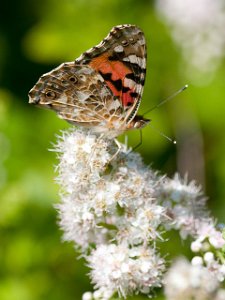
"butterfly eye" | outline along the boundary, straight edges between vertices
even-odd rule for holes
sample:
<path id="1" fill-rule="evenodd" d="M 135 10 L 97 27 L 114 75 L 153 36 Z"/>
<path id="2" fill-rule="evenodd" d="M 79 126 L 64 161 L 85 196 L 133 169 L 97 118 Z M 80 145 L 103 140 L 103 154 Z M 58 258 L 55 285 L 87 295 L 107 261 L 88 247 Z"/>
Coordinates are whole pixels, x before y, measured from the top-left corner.
<path id="1" fill-rule="evenodd" d="M 76 83 L 78 81 L 76 77 L 75 76 L 71 76 L 69 79 L 71 82 Z"/>
<path id="2" fill-rule="evenodd" d="M 56 93 L 52 91 L 47 91 L 45 94 L 48 99 L 55 99 L 56 97 Z"/>

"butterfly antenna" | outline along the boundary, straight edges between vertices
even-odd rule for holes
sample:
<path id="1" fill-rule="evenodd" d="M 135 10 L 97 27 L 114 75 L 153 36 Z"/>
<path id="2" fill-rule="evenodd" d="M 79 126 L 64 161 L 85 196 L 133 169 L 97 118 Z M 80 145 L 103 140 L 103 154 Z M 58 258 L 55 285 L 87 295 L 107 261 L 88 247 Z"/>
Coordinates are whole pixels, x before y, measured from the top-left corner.
<path id="1" fill-rule="evenodd" d="M 171 143 L 176 144 L 177 143 L 176 140 L 173 139 L 169 137 L 158 129 L 153 126 L 152 123 L 149 123 L 148 126 L 150 126 L 154 131 L 158 133 L 165 138 L 171 142 Z"/>
<path id="2" fill-rule="evenodd" d="M 147 114 L 155 109 L 159 107 L 165 103 L 169 101 L 185 90 L 189 87 L 188 86 L 187 84 L 185 85 L 173 94 L 167 98 L 151 108 L 152 109 L 147 110 L 142 116 L 146 115 Z"/>

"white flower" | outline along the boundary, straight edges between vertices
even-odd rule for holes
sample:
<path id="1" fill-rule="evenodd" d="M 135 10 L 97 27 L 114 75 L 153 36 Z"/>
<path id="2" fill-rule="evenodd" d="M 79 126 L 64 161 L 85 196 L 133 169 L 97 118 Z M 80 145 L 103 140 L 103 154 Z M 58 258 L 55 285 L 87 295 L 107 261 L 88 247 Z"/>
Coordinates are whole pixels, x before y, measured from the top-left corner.
<path id="1" fill-rule="evenodd" d="M 192 265 L 184 258 L 180 258 L 173 264 L 165 276 L 165 294 L 168 300 L 189 300 L 193 299 L 204 300 L 215 300 L 217 295 L 217 290 L 219 286 L 219 283 L 216 277 L 215 277 L 204 267 L 200 264 L 196 264 Z"/>
<path id="2" fill-rule="evenodd" d="M 91 255 L 87 257 L 87 260 L 91 269 L 91 277 L 93 282 L 98 289 L 110 291 L 110 294 L 117 292 L 124 297 L 138 290 L 148 294 L 152 288 L 161 286 L 161 279 L 164 268 L 164 261 L 156 253 L 152 248 L 145 248 L 141 246 L 129 249 L 126 245 L 116 246 L 114 243 L 109 245 L 102 245 L 96 248 L 98 249 L 92 251 Z"/>
<path id="3" fill-rule="evenodd" d="M 206 252 L 204 255 L 204 261 L 207 263 L 211 263 L 214 259 L 214 254 L 211 252 Z"/>
<path id="4" fill-rule="evenodd" d="M 67 133 L 63 133 L 56 147 L 60 162 L 58 168 L 58 176 L 57 180 L 61 186 L 61 203 L 56 206 L 59 212 L 61 227 L 64 231 L 64 240 L 75 242 L 80 248 L 89 263 L 91 276 L 97 290 L 92 294 L 84 294 L 84 297 L 96 299 L 108 299 L 115 291 L 124 296 L 136 292 L 149 293 L 152 288 L 161 285 L 162 273 L 164 269 L 164 263 L 155 250 L 151 249 L 150 244 L 158 238 L 162 239 L 159 227 L 164 219 L 168 219 L 165 208 L 157 203 L 157 199 L 153 199 L 153 192 L 158 179 L 155 173 L 144 165 L 139 155 L 134 153 L 127 153 L 124 147 L 113 161 L 109 161 L 117 149 L 112 146 L 112 142 L 96 136 L 81 130 L 71 130 Z M 85 255 L 94 244 L 97 250 L 92 250 L 91 255 Z"/>
<path id="5" fill-rule="evenodd" d="M 187 183 L 187 178 L 181 180 L 180 175 L 176 174 L 173 179 L 165 178 L 159 181 L 157 186 L 154 192 L 155 197 L 159 199 L 160 203 L 165 207 L 167 207 L 167 212 L 170 219 L 167 225 L 171 228 L 179 229 L 182 238 L 185 238 L 189 235 L 195 236 L 199 227 L 199 223 L 204 222 L 204 220 L 208 218 L 208 213 L 206 209 L 206 198 L 202 194 L 201 188 L 197 186 L 194 181 Z"/>
<path id="6" fill-rule="evenodd" d="M 193 75 L 197 72 L 191 72 L 190 65 L 202 73 L 207 73 L 209 78 L 211 74 L 215 71 L 224 55 L 225 45 L 225 34 L 224 30 L 225 26 L 225 5 L 223 0 L 187 0 L 183 1 L 177 0 L 156 0 L 156 6 L 159 14 L 162 18 L 162 20 L 168 24 L 172 31 L 172 35 L 176 43 L 181 47 L 186 64 L 189 65 L 190 79 L 193 79 Z"/>
<path id="7" fill-rule="evenodd" d="M 69 241 L 73 240 L 84 249 L 89 247 L 89 243 L 102 243 L 107 237 L 117 240 L 118 242 L 125 241 L 129 244 L 135 244 L 149 241 L 162 236 L 158 230 L 161 220 L 166 218 L 165 209 L 152 198 L 154 187 L 158 179 L 154 172 L 144 166 L 138 154 L 131 153 L 124 157 L 123 150 L 119 153 L 112 163 L 112 170 L 107 170 L 111 155 L 108 151 L 112 148 L 111 142 L 81 130 L 70 130 L 68 134 L 64 132 L 55 149 L 59 154 L 60 163 L 58 167 L 58 176 L 57 180 L 60 184 L 62 189 L 62 203 L 57 205 L 60 216 L 60 224 L 64 231 L 64 239 Z M 113 226 L 111 229 L 108 225 Z"/>
<path id="8" fill-rule="evenodd" d="M 205 262 L 206 266 L 210 273 L 211 273 L 216 277 L 219 282 L 223 282 L 225 278 L 225 267 L 224 263 L 222 263 L 216 258 L 207 259 L 207 256 L 206 258 L 204 257 Z"/>
<path id="9" fill-rule="evenodd" d="M 219 289 L 216 295 L 215 300 L 225 300 L 225 290 L 223 289 Z"/>
<path id="10" fill-rule="evenodd" d="M 90 275 L 95 286 L 95 292 L 83 294 L 83 300 L 108 300 L 116 293 L 123 297 L 133 294 L 142 293 L 150 295 L 153 288 L 161 286 L 165 264 L 155 245 L 158 240 L 164 243 L 163 233 L 171 229 L 178 229 L 182 238 L 190 236 L 194 239 L 191 247 L 194 252 L 209 251 L 206 246 L 219 249 L 225 244 L 221 233 L 215 229 L 215 222 L 209 215 L 205 207 L 206 198 L 202 194 L 201 189 L 193 182 L 187 184 L 187 178 L 183 180 L 177 175 L 172 179 L 161 177 L 154 171 L 144 165 L 139 154 L 127 151 L 126 147 L 122 145 L 118 155 L 114 155 L 117 150 L 112 141 L 92 134 L 86 130 L 73 129 L 63 133 L 56 146 L 59 160 L 57 180 L 61 187 L 61 202 L 56 206 L 59 213 L 59 223 L 64 232 L 64 240 L 73 241 L 87 261 L 90 268 Z M 193 267 L 201 267 L 219 281 L 224 280 L 225 272 L 216 254 L 213 260 L 207 252 L 204 257 L 195 256 L 192 261 Z M 196 271 L 191 278 L 196 278 L 195 284 L 201 286 L 202 277 L 200 269 L 192 269 Z"/>
<path id="11" fill-rule="evenodd" d="M 203 265 L 203 261 L 202 257 L 198 256 L 194 256 L 196 257 L 193 257 L 191 262 L 193 266 L 202 266 Z"/>
<path id="12" fill-rule="evenodd" d="M 216 249 L 220 249 L 225 245 L 225 241 L 222 236 L 222 232 L 216 229 L 215 226 L 215 222 L 214 220 L 210 218 L 207 218 L 200 221 L 199 219 L 196 225 L 196 237 L 197 237 L 196 241 L 203 243 L 203 241 L 207 240 L 210 244 L 212 246 Z"/>
<path id="13" fill-rule="evenodd" d="M 195 240 L 195 241 L 191 243 L 191 250 L 194 252 L 199 252 L 202 248 L 202 244 L 199 240 Z"/>
<path id="14" fill-rule="evenodd" d="M 85 292 L 82 296 L 82 300 L 92 300 L 93 299 L 92 294 L 91 292 Z"/>

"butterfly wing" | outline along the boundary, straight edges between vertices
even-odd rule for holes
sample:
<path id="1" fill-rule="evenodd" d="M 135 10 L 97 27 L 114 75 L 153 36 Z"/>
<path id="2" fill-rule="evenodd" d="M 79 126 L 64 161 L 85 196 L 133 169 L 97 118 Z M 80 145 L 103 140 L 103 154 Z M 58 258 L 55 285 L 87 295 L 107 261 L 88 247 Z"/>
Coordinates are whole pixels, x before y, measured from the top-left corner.
<path id="1" fill-rule="evenodd" d="M 69 62 L 61 65 L 57 68 L 48 73 L 43 75 L 29 93 L 29 103 L 35 104 L 39 106 L 51 109 L 57 112 L 60 117 L 74 124 L 89 127 L 105 127 L 111 118 L 118 119 L 122 112 L 122 108 L 118 99 L 112 95 L 111 91 L 105 83 L 101 75 L 89 66 L 77 65 L 73 62 Z"/>
<path id="2" fill-rule="evenodd" d="M 65 63 L 48 73 L 43 75 L 29 93 L 29 103 L 52 109 L 62 118 L 74 124 L 85 126 L 92 129 L 96 132 L 113 131 L 118 134 L 125 130 L 135 128 L 134 119 L 140 103 L 145 78 L 146 62 L 146 49 L 144 35 L 136 26 L 130 25 L 122 25 L 113 28 L 109 34 L 100 44 L 86 52 L 74 62 Z"/>
<path id="3" fill-rule="evenodd" d="M 77 64 L 86 64 L 90 66 L 101 75 L 112 92 L 114 96 L 118 97 L 122 105 L 124 114 L 123 113 L 124 120 L 129 124 L 135 116 L 141 101 L 146 72 L 146 41 L 143 33 L 139 28 L 134 25 L 121 25 L 113 28 L 105 39 L 98 45 L 83 53 L 75 62 Z"/>

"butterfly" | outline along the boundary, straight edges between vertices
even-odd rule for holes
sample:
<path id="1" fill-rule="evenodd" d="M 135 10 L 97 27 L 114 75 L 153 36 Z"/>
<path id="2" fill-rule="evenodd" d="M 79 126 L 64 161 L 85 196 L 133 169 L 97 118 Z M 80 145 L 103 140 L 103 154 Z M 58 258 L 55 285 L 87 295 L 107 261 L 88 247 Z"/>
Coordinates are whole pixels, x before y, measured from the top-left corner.
<path id="1" fill-rule="evenodd" d="M 97 45 L 85 52 L 78 58 L 75 61 L 63 63 L 52 71 L 41 76 L 38 81 L 29 93 L 29 103 L 54 110 L 59 117 L 75 125 L 84 127 L 88 129 L 92 132 L 102 134 L 109 138 L 114 138 L 119 135 L 128 130 L 139 128 L 146 126 L 150 121 L 136 114 L 140 105 L 146 74 L 146 43 L 144 34 L 137 26 L 126 24 L 113 27 L 107 36 Z"/>

